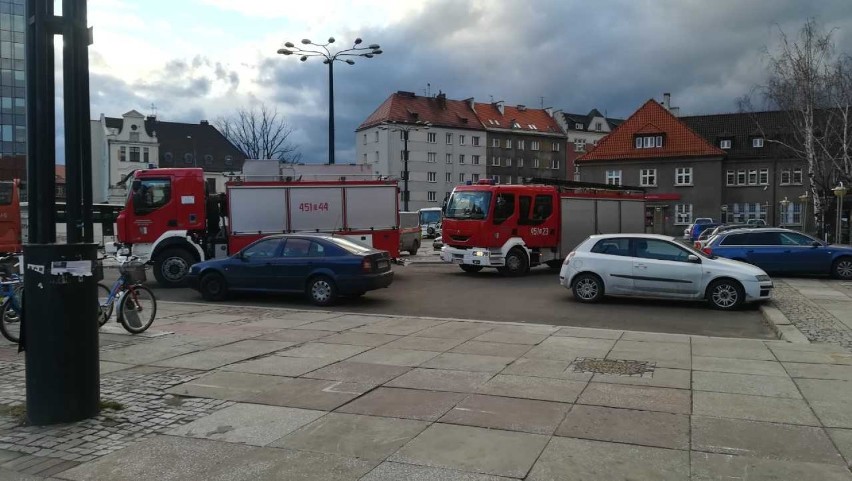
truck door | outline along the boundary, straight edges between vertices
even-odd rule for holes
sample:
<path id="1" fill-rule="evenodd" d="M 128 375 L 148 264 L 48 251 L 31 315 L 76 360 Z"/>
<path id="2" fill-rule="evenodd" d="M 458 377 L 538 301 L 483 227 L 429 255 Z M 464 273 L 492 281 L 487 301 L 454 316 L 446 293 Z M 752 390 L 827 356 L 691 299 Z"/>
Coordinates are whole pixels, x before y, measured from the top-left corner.
<path id="1" fill-rule="evenodd" d="M 125 218 L 128 239 L 129 243 L 152 243 L 164 232 L 172 228 L 177 228 L 178 217 L 177 200 L 172 192 L 172 179 L 166 178 L 146 178 L 134 180 L 130 191 L 128 204 L 132 207 L 133 216 Z"/>
<path id="2" fill-rule="evenodd" d="M 499 192 L 498 190 L 496 197 L 493 210 L 492 221 L 493 225 L 494 245 L 501 246 L 511 237 L 517 234 L 517 219 L 515 198 L 515 194 L 510 192 Z"/>
<path id="3" fill-rule="evenodd" d="M 519 195 L 518 224 L 517 229 L 518 235 L 522 237 L 528 247 L 555 247 L 558 239 L 557 230 L 557 217 L 553 209 L 557 198 L 555 194 L 542 193 L 533 195 Z"/>

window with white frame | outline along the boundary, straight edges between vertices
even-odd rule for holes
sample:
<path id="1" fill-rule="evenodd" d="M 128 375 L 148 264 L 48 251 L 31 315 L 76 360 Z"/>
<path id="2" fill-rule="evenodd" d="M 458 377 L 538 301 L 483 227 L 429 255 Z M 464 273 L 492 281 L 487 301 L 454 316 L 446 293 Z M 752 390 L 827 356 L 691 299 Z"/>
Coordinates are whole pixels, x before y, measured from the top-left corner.
<path id="1" fill-rule="evenodd" d="M 767 168 L 763 168 L 759 170 L 759 176 L 758 183 L 761 185 L 768 185 L 769 183 L 769 169 Z"/>
<path id="2" fill-rule="evenodd" d="M 657 184 L 657 169 L 640 169 L 640 186 L 647 187 L 655 187 Z"/>
<path id="3" fill-rule="evenodd" d="M 663 146 L 663 135 L 642 135 L 635 138 L 635 148 L 640 149 L 655 148 L 659 148 Z"/>
<path id="4" fill-rule="evenodd" d="M 405 150 L 401 150 L 400 153 L 400 160 L 403 161 L 405 160 L 405 155 L 406 151 Z"/>
<path id="5" fill-rule="evenodd" d="M 402 130 L 399 131 L 400 137 L 400 141 L 404 141 L 406 136 L 406 131 Z"/>
<path id="6" fill-rule="evenodd" d="M 750 220 L 767 220 L 767 206 L 759 203 L 738 203 L 729 207 L 728 211 L 729 215 L 733 211 L 733 221 L 739 223 L 744 223 Z"/>
<path id="7" fill-rule="evenodd" d="M 427 133 L 427 143 L 436 143 L 437 134 L 433 132 L 429 132 L 431 133 Z"/>
<path id="8" fill-rule="evenodd" d="M 119 160 L 123 162 L 123 161 L 127 161 L 127 151 L 126 146 L 121 146 L 119 149 Z"/>
<path id="9" fill-rule="evenodd" d="M 584 138 L 575 138 L 574 143 L 575 148 L 575 152 L 584 152 L 585 150 L 586 139 Z"/>
<path id="10" fill-rule="evenodd" d="M 505 166 L 510 167 L 512 166 L 512 162 L 513 164 L 512 158 L 509 157 L 505 159 Z"/>
<path id="11" fill-rule="evenodd" d="M 480 180 L 480 174 L 474 173 L 475 174 L 471 174 L 471 178 L 472 182 L 476 183 L 477 182 Z"/>
<path id="12" fill-rule="evenodd" d="M 501 179 L 499 175 L 492 175 L 492 180 L 493 180 L 495 184 L 500 184 Z"/>
<path id="13" fill-rule="evenodd" d="M 512 140 L 510 139 L 506 139 L 505 142 L 505 148 L 507 149 L 511 149 L 512 147 Z"/>
<path id="14" fill-rule="evenodd" d="M 428 191 L 427 194 L 427 201 L 430 202 L 437 202 L 436 192 L 434 191 Z"/>
<path id="15" fill-rule="evenodd" d="M 459 145 L 465 145 L 466 140 L 466 136 L 461 134 L 459 136 Z"/>
<path id="16" fill-rule="evenodd" d="M 435 172 L 428 172 L 427 174 L 427 178 L 428 182 L 437 182 L 437 173 Z"/>
<path id="17" fill-rule="evenodd" d="M 736 184 L 739 185 L 746 185 L 746 171 L 744 170 L 738 170 L 737 173 L 737 180 Z"/>
<path id="18" fill-rule="evenodd" d="M 363 156 L 363 161 L 362 163 L 366 164 L 367 162 L 367 153 L 364 153 Z"/>
<path id="19" fill-rule="evenodd" d="M 596 122 L 595 126 L 595 130 L 599 132 L 602 131 L 602 122 Z"/>
<path id="20" fill-rule="evenodd" d="M 551 159 L 550 164 L 550 169 L 557 170 L 560 168 L 560 163 L 559 159 Z"/>
<path id="21" fill-rule="evenodd" d="M 400 177 L 398 177 L 402 180 L 406 180 L 406 179 L 408 176 L 406 172 L 404 170 L 400 172 Z M 410 171 L 408 174 L 410 175 Z"/>
<path id="22" fill-rule="evenodd" d="M 452 173 L 448 172 L 446 172 L 445 175 L 445 181 L 448 183 L 452 182 Z"/>
<path id="23" fill-rule="evenodd" d="M 608 185 L 622 185 L 622 170 L 607 170 L 605 176 L 605 183 Z"/>
<path id="24" fill-rule="evenodd" d="M 452 133 L 446 133 L 446 143 L 447 145 L 451 145 L 452 143 Z"/>
<path id="25" fill-rule="evenodd" d="M 802 221 L 801 211 L 802 205 L 801 203 L 791 202 L 786 207 L 786 211 L 783 205 L 779 209 L 781 216 L 781 225 L 801 225 Z"/>
<path id="26" fill-rule="evenodd" d="M 475 165 L 479 165 L 480 163 L 480 155 L 472 155 L 472 164 Z"/>
<path id="27" fill-rule="evenodd" d="M 583 130 L 584 127 L 582 123 L 575 123 L 575 130 Z"/>
<path id="28" fill-rule="evenodd" d="M 492 157 L 491 162 L 491 166 L 500 166 L 500 163 L 501 161 L 499 157 Z"/>
<path id="29" fill-rule="evenodd" d="M 436 163 L 437 155 L 437 153 L 435 152 L 428 152 L 427 155 L 427 162 L 430 163 Z"/>
<path id="30" fill-rule="evenodd" d="M 463 173 L 459 173 L 459 181 L 460 183 L 464 183 L 465 181 L 465 174 Z"/>
<path id="31" fill-rule="evenodd" d="M 792 174 L 792 183 L 795 184 L 802 184 L 803 180 L 803 172 L 801 168 L 794 168 Z"/>
<path id="32" fill-rule="evenodd" d="M 472 136 L 471 141 L 472 145 L 475 146 L 479 146 L 480 144 L 480 137 L 478 136 Z"/>
<path id="33" fill-rule="evenodd" d="M 446 153 L 446 164 L 452 164 L 452 154 L 448 153 L 447 155 Z"/>
<path id="34" fill-rule="evenodd" d="M 508 184 L 511 184 L 512 182 L 512 177 L 511 175 L 507 175 L 505 178 L 506 182 L 504 183 Z"/>
<path id="35" fill-rule="evenodd" d="M 380 158 L 380 154 L 379 151 L 375 151 L 374 156 L 374 160 L 375 162 L 379 162 Z"/>
<path id="36" fill-rule="evenodd" d="M 791 170 L 789 169 L 782 169 L 781 172 L 780 184 L 783 185 L 789 185 L 791 182 Z"/>
<path id="37" fill-rule="evenodd" d="M 555 152 L 559 152 L 560 150 L 560 144 L 558 141 L 554 141 L 552 144 L 552 151 Z"/>
<path id="38" fill-rule="evenodd" d="M 525 148 L 525 140 L 518 140 L 517 143 L 517 149 L 520 150 L 524 150 Z"/>
<path id="39" fill-rule="evenodd" d="M 692 180 L 693 172 L 693 168 L 689 167 L 679 167 L 681 168 L 676 168 L 675 185 L 684 186 L 689 186 L 693 185 L 693 178 Z"/>
<path id="40" fill-rule="evenodd" d="M 764 138 L 760 137 L 756 137 L 752 139 L 753 148 L 762 148 L 764 145 Z"/>
<path id="41" fill-rule="evenodd" d="M 367 143 L 367 135 L 365 132 L 363 135 L 363 145 L 366 145 Z"/>
<path id="42" fill-rule="evenodd" d="M 758 176 L 757 171 L 756 169 L 752 169 L 748 171 L 748 184 L 751 185 L 756 185 L 758 182 Z"/>
<path id="43" fill-rule="evenodd" d="M 541 142 L 533 140 L 535 141 L 531 141 L 531 150 L 535 151 L 539 151 L 540 149 L 540 143 Z"/>
<path id="44" fill-rule="evenodd" d="M 518 161 L 518 167 L 523 167 L 524 165 L 524 160 L 523 158 L 519 158 Z"/>
<path id="45" fill-rule="evenodd" d="M 492 139 L 492 147 L 497 148 L 501 147 L 500 146 L 500 140 L 496 138 Z"/>
<path id="46" fill-rule="evenodd" d="M 378 142 L 379 140 L 379 132 L 378 130 L 374 132 L 375 136 L 375 142 Z"/>
<path id="47" fill-rule="evenodd" d="M 693 208 L 692 204 L 675 204 L 675 225 L 687 225 L 692 223 Z"/>
<path id="48" fill-rule="evenodd" d="M 720 142 L 720 148 L 724 150 L 731 149 L 732 143 L 731 139 L 721 139 Z"/>
<path id="49" fill-rule="evenodd" d="M 459 154 L 459 164 L 464 164 L 465 162 L 465 155 L 463 154 Z"/>
<path id="50" fill-rule="evenodd" d="M 733 170 L 727 170 L 726 175 L 726 185 L 728 186 L 732 186 L 736 185 L 736 172 Z"/>
<path id="51" fill-rule="evenodd" d="M 540 166 L 539 160 L 540 159 L 537 158 L 533 159 L 533 167 L 535 168 L 539 168 Z"/>

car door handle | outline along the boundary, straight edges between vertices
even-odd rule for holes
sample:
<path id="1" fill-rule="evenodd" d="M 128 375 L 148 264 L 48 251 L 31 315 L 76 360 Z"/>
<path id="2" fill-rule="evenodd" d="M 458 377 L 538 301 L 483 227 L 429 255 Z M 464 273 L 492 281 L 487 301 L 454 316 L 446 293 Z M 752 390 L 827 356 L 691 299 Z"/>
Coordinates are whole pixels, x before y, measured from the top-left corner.
<path id="1" fill-rule="evenodd" d="M 643 264 L 635 264 L 635 267 L 643 269 L 646 269 L 647 267 L 647 265 Z"/>

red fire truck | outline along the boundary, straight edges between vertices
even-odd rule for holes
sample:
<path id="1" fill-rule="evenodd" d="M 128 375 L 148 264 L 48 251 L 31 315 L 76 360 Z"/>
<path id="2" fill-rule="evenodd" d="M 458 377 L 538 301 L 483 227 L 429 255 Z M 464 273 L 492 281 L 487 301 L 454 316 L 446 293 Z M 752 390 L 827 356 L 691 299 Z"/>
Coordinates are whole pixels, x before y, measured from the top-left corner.
<path id="1" fill-rule="evenodd" d="M 441 257 L 444 262 L 458 264 L 466 272 L 477 272 L 486 267 L 495 267 L 502 275 L 517 276 L 526 274 L 530 267 L 545 264 L 554 268 L 559 267 L 566 255 L 589 235 L 603 233 L 644 232 L 644 192 L 638 188 L 576 182 L 533 179 L 534 185 L 496 185 L 492 180 L 483 180 L 476 184 L 456 187 L 447 202 L 443 218 L 443 244 Z"/>
<path id="2" fill-rule="evenodd" d="M 202 168 L 163 168 L 135 171 L 125 207 L 117 219 L 118 247 L 153 263 L 155 277 L 162 286 L 181 286 L 190 266 L 199 261 L 231 255 L 259 238 L 276 233 L 303 232 L 332 232 L 389 252 L 392 258 L 398 258 L 400 246 L 397 181 L 359 180 L 307 181 L 275 180 L 256 181 L 235 177 L 225 183 L 225 194 L 208 194 Z"/>
<path id="3" fill-rule="evenodd" d="M 22 229 L 19 184 L 18 180 L 0 182 L 0 253 L 18 253 L 22 251 Z"/>

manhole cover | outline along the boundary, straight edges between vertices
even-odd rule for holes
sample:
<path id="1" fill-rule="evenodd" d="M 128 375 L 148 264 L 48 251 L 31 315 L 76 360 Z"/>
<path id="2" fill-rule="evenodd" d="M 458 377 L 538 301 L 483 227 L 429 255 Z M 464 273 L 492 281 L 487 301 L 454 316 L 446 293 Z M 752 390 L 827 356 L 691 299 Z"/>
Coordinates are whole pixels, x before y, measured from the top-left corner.
<path id="1" fill-rule="evenodd" d="M 655 366 L 655 363 L 646 361 L 624 360 L 611 360 L 595 358 L 577 358 L 572 364 L 574 372 L 606 374 L 614 375 L 644 377 L 652 377 Z"/>

